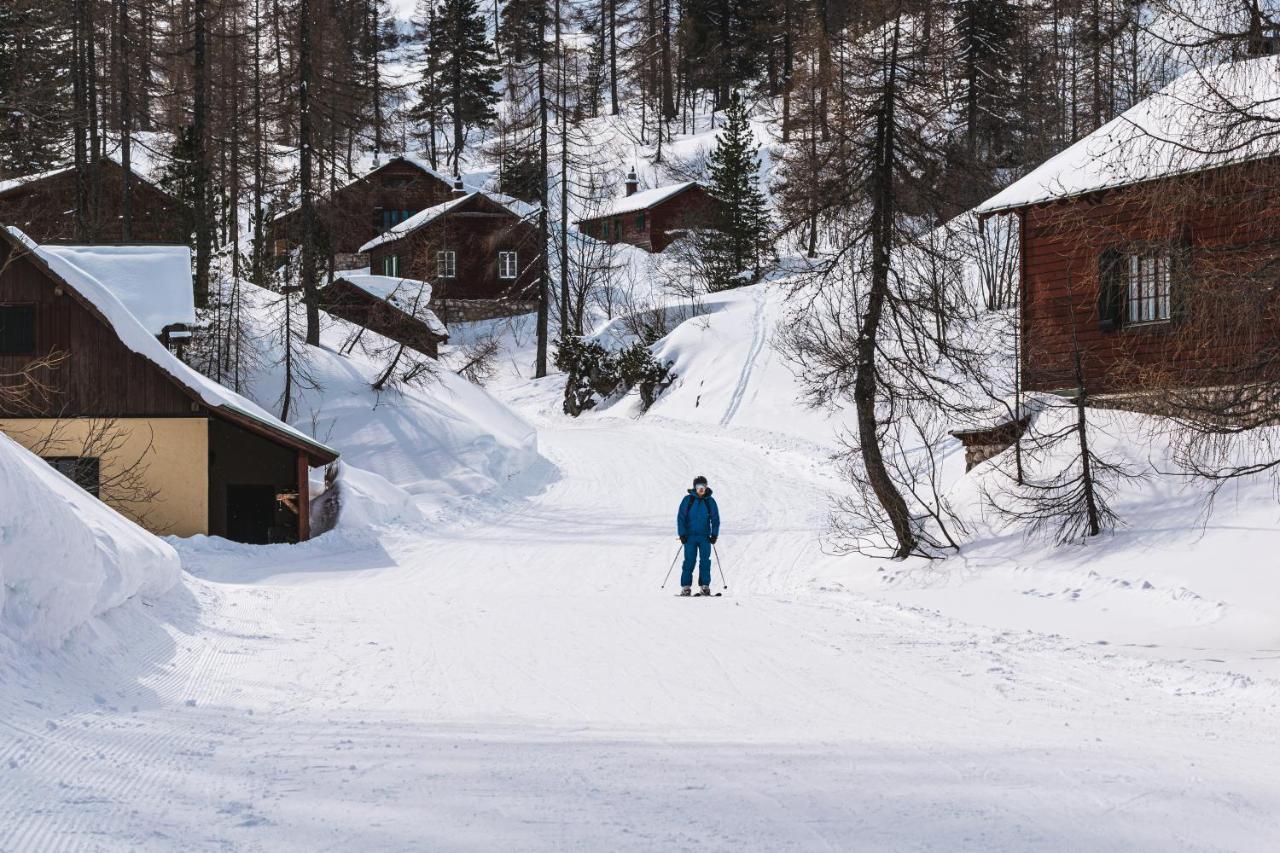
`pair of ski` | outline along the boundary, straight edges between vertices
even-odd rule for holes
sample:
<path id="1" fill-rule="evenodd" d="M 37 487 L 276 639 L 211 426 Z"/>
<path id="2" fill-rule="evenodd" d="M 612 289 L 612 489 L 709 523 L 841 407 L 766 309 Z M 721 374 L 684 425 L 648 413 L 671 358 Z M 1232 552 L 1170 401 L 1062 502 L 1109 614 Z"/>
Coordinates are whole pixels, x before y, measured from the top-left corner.
<path id="1" fill-rule="evenodd" d="M 688 596 L 685 596 L 680 593 L 675 594 L 676 597 L 720 597 L 724 594 L 722 592 L 704 593 L 698 592 L 700 593 L 694 593 Z"/>

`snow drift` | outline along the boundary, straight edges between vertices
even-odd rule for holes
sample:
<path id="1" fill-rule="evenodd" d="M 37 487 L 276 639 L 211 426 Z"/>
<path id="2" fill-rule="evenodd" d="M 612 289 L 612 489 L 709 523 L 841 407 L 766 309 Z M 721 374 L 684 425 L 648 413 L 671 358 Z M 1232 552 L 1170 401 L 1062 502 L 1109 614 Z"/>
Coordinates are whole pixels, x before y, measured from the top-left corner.
<path id="1" fill-rule="evenodd" d="M 76 627 L 137 595 L 156 596 L 170 588 L 179 578 L 180 566 L 176 550 L 96 499 L 34 455 L 0 433 L 0 559 L 0 632 L 16 640 L 50 647 L 59 646 Z"/>

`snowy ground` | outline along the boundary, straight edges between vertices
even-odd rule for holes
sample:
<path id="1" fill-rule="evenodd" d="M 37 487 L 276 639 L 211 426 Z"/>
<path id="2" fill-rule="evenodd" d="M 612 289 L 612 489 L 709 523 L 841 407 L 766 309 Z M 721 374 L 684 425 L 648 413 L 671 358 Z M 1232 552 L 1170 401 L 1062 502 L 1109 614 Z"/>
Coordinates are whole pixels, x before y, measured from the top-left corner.
<path id="1" fill-rule="evenodd" d="M 830 484 L 811 447 L 748 427 L 668 419 L 593 418 L 576 423 L 545 415 L 559 391 L 551 382 L 525 386 L 518 403 L 539 427 L 539 447 L 557 469 L 543 491 L 528 499 L 463 503 L 424 526 L 390 529 L 377 538 L 337 533 L 301 546 L 247 547 L 184 542 L 179 548 L 191 578 L 161 599 L 126 605 L 60 652 L 31 653 L 0 672 L 0 849 L 368 850 L 770 850 L 1265 851 L 1280 845 L 1280 735 L 1275 726 L 1278 685 L 1050 635 L 983 628 L 854 593 L 841 585 L 855 570 L 817 546 Z M 676 549 L 672 516 L 682 486 L 695 471 L 709 471 L 727 523 L 720 549 L 730 589 L 722 599 L 680 600 L 658 587 Z"/>

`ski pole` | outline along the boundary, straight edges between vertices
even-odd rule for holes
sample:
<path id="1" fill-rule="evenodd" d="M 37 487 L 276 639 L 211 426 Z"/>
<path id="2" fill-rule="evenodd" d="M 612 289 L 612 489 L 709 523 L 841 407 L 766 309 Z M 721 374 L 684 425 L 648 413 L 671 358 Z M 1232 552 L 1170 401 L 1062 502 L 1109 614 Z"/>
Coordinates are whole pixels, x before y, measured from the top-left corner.
<path id="1" fill-rule="evenodd" d="M 718 568 L 721 576 L 723 589 L 727 590 L 727 583 L 725 580 L 722 562 L 718 554 L 718 550 L 714 544 L 712 546 Z"/>
<path id="2" fill-rule="evenodd" d="M 659 587 L 665 589 L 665 585 L 674 569 L 676 563 L 679 559 L 683 548 L 683 542 L 675 556 L 661 587 Z"/>

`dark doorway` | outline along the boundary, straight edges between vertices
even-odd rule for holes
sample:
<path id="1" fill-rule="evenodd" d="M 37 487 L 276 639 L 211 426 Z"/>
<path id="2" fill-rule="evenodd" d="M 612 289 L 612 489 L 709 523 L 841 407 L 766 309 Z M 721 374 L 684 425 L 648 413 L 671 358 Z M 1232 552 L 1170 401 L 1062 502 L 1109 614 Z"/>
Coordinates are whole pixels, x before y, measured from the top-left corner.
<path id="1" fill-rule="evenodd" d="M 276 507 L 276 487 L 268 485 L 245 485 L 228 484 L 226 488 L 227 502 L 226 508 L 227 530 L 226 538 L 239 542 L 253 544 L 268 544 L 271 530 L 275 523 Z"/>

